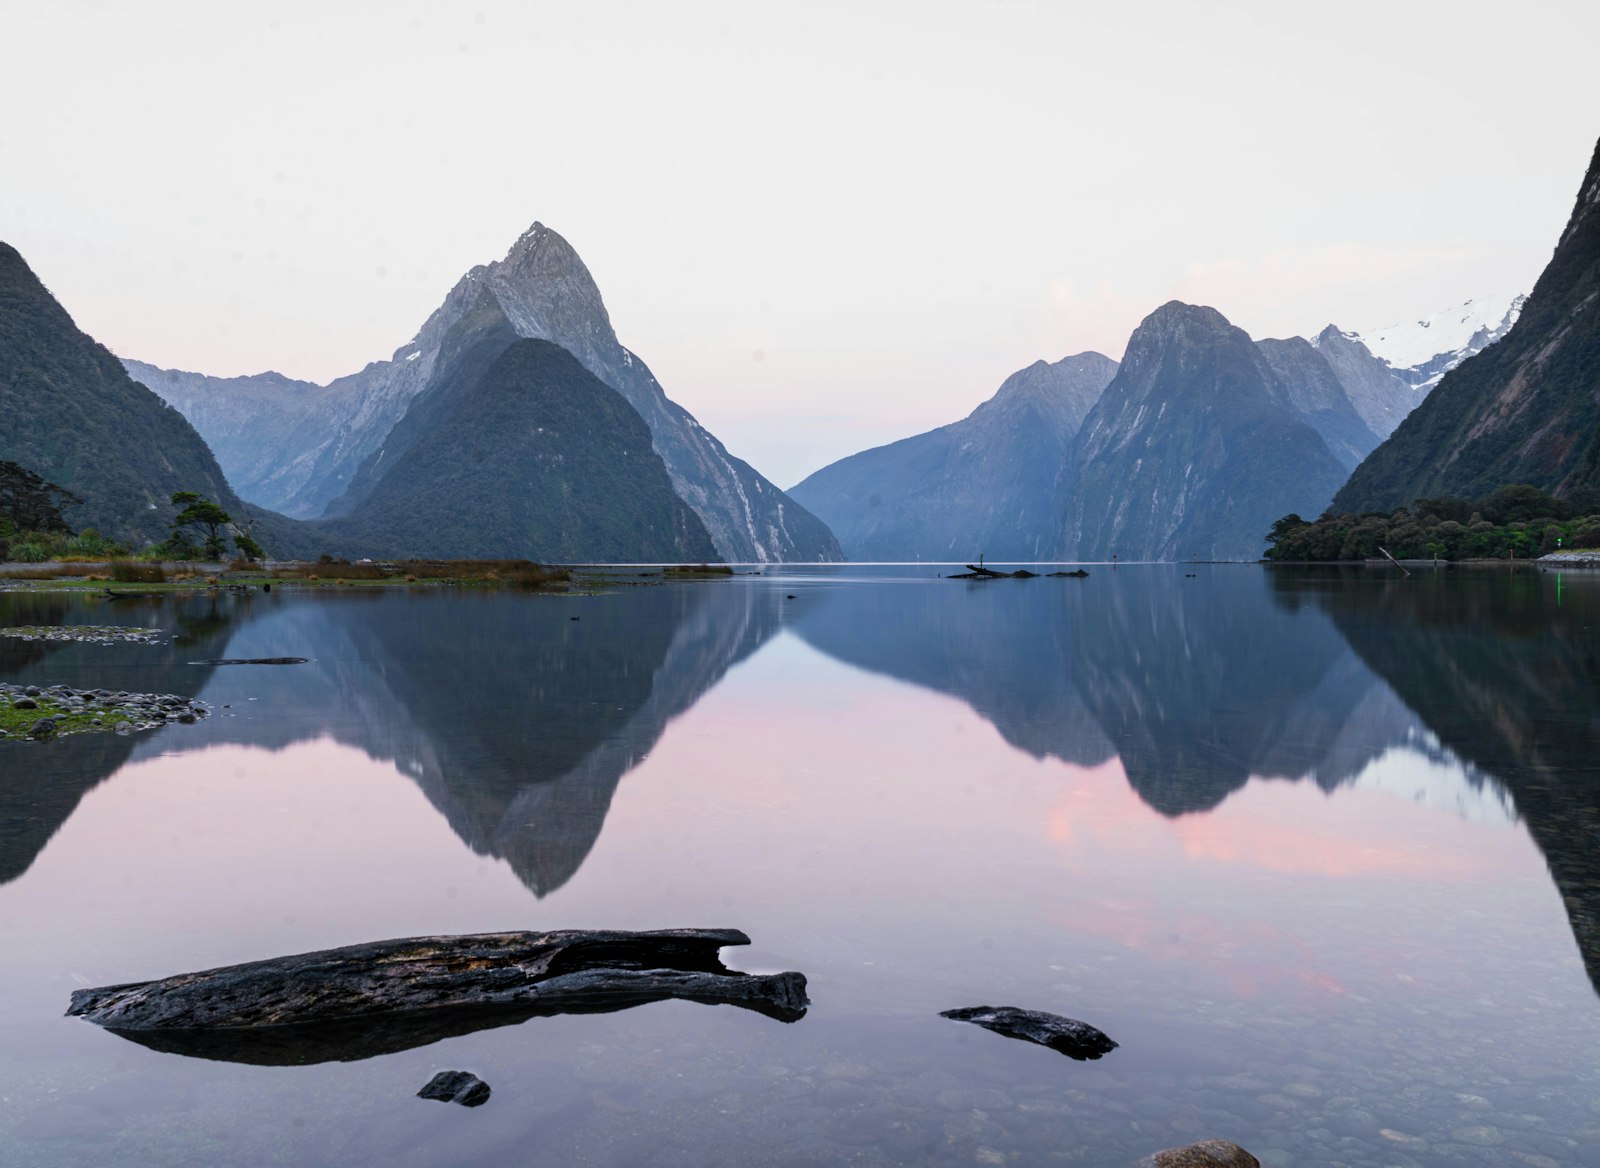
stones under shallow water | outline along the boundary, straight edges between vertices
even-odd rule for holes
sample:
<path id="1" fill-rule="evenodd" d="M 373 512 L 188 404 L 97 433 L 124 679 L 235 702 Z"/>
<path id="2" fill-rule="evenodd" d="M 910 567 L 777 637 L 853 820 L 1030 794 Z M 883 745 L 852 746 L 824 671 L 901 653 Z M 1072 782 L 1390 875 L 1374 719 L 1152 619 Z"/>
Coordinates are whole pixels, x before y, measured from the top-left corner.
<path id="1" fill-rule="evenodd" d="M 1078 1061 L 1095 1060 L 1117 1048 L 1118 1044 L 1098 1029 L 1084 1022 L 1058 1015 L 1012 1007 L 977 1006 L 943 1011 L 940 1016 L 948 1019 L 969 1022 L 1005 1036 L 1043 1045 Z"/>
<path id="2" fill-rule="evenodd" d="M 431 1043 L 447 1037 L 552 1014 L 608 1012 L 669 998 L 739 1006 L 788 1023 L 803 1017 L 809 1004 L 803 974 L 752 975 L 729 970 L 718 959 L 721 946 L 750 944 L 740 930 L 682 930 L 644 932 L 576 931 L 422 937 L 358 945 L 232 966 L 146 982 L 74 991 L 68 1011 L 151 1048 L 198 1057 L 271 1065 L 354 1060 Z"/>
<path id="3" fill-rule="evenodd" d="M 1226 1140 L 1207 1140 L 1198 1143 L 1159 1152 L 1140 1161 L 1134 1168 L 1260 1168 L 1260 1162 L 1256 1157 L 1238 1145 Z"/>
<path id="4" fill-rule="evenodd" d="M 488 1101 L 492 1092 L 489 1085 L 471 1073 L 463 1071 L 440 1071 L 417 1093 L 420 1098 L 456 1103 L 469 1108 L 479 1106 Z"/>

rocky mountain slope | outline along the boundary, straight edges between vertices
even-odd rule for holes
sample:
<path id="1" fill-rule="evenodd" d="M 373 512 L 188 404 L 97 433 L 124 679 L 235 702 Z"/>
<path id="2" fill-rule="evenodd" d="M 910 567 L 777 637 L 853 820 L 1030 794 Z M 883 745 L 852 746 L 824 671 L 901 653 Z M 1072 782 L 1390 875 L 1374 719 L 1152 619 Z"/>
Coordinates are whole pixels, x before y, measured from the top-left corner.
<path id="1" fill-rule="evenodd" d="M 1007 378 L 994 395 L 961 421 L 841 460 L 819 470 L 791 489 L 791 495 L 830 526 L 851 560 L 961 560 L 984 555 L 993 560 L 1032 561 L 1050 554 L 1059 530 L 1053 510 L 1053 489 L 1072 437 L 1116 371 L 1117 362 L 1088 351 L 1053 363 L 1039 361 Z"/>
<path id="2" fill-rule="evenodd" d="M 204 437 L 231 484 L 241 496 L 278 510 L 294 496 L 288 485 L 303 480 L 304 468 L 282 461 L 282 452 L 314 449 L 342 427 L 337 407 L 348 403 L 325 387 L 270 372 L 244 377 L 214 378 L 198 373 L 161 369 L 136 360 L 121 360 L 129 375 L 183 414 Z"/>
<path id="3" fill-rule="evenodd" d="M 1346 468 L 1302 413 L 1297 390 L 1277 374 L 1263 351 L 1214 309 L 1169 302 L 1144 319 L 1131 338 L 1123 363 L 1075 438 L 1056 491 L 1063 533 L 1056 555 L 1061 559 L 1106 560 L 1256 559 L 1272 522 L 1288 512 L 1319 514 L 1345 478 Z"/>
<path id="4" fill-rule="evenodd" d="M 245 510 L 200 435 L 184 416 L 130 376 L 108 350 L 81 331 L 14 248 L 0 242 L 0 419 L 0 459 L 13 461 L 80 496 L 84 502 L 65 513 L 74 528 L 93 527 L 109 537 L 136 547 L 166 537 L 174 510 L 168 502 L 173 491 L 192 490 L 211 497 L 239 517 Z"/>
<path id="5" fill-rule="evenodd" d="M 1338 511 L 1390 510 L 1419 498 L 1445 494 L 1478 499 L 1504 484 L 1529 483 L 1562 497 L 1587 498 L 1600 490 L 1600 149 L 1598 145 L 1579 190 L 1574 210 L 1549 262 L 1505 337 L 1445 374 L 1431 394 L 1355 472 L 1333 502 Z"/>
<path id="6" fill-rule="evenodd" d="M 676 492 L 699 516 L 723 559 L 747 561 L 839 559 L 839 547 L 826 526 L 726 449 L 683 408 L 670 401 L 646 365 L 618 342 L 596 284 L 574 250 L 560 235 L 537 223 L 521 236 L 502 260 L 474 268 L 459 281 L 413 339 L 390 357 L 329 384 L 319 395 L 291 382 L 276 393 L 256 387 L 231 386 L 227 380 L 161 373 L 154 388 L 195 419 L 207 437 L 262 500 L 298 517 L 351 515 L 361 506 L 361 494 L 346 495 L 362 463 L 379 451 L 412 402 L 433 379 L 445 335 L 488 291 L 518 336 L 551 341 L 570 351 L 592 374 L 621 394 L 646 422 Z M 251 433 L 272 435 L 278 443 L 265 461 L 250 452 Z M 227 404 L 203 404 L 206 397 L 229 397 Z"/>
<path id="7" fill-rule="evenodd" d="M 519 338 L 492 295 L 484 293 L 476 310 L 461 318 L 441 344 L 440 379 L 412 403 L 384 448 L 370 458 L 356 478 L 361 491 L 355 514 L 311 525 L 330 543 L 374 555 L 485 558 L 525 556 L 545 562 L 706 561 L 718 554 L 701 520 L 677 495 L 643 421 L 619 394 L 584 368 L 571 353 L 552 342 Z"/>

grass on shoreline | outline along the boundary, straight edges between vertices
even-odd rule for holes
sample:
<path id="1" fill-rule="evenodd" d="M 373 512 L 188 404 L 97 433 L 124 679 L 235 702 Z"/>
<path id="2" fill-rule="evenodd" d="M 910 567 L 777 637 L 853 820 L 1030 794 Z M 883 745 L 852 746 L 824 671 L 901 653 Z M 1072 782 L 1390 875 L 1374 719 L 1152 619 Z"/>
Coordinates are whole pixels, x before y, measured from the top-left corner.
<path id="1" fill-rule="evenodd" d="M 600 565 L 581 569 L 537 564 L 526 559 L 473 560 L 413 560 L 355 563 L 342 561 L 200 564 L 123 561 L 39 564 L 0 564 L 0 590 L 108 592 L 135 596 L 225 588 L 357 588 L 433 586 L 507 588 L 549 593 L 591 594 L 594 588 L 624 583 L 620 570 Z M 736 573 L 727 564 L 671 565 L 641 574 L 662 581 L 727 579 Z"/>

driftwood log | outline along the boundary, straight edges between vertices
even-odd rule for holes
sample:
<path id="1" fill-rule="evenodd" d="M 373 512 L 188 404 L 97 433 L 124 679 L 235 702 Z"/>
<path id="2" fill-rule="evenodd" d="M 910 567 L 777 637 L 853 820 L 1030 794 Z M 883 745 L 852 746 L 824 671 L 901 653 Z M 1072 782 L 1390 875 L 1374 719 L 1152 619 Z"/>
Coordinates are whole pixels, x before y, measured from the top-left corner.
<path id="1" fill-rule="evenodd" d="M 743 931 L 686 929 L 644 932 L 574 931 L 423 937 L 364 944 L 231 966 L 157 980 L 74 991 L 68 1011 L 153 1049 L 207 1058 L 272 1065 L 355 1060 L 419 1046 L 485 1028 L 514 1024 L 541 1015 L 613 1011 L 671 998 L 739 1006 L 788 1023 L 803 1017 L 808 1004 L 805 975 L 795 972 L 756 976 L 727 969 L 717 956 L 722 946 L 750 944 Z"/>
<path id="2" fill-rule="evenodd" d="M 971 1023 L 1005 1036 L 1042 1045 L 1080 1061 L 1095 1060 L 1117 1048 L 1118 1044 L 1098 1029 L 1084 1022 L 1059 1015 L 1007 1006 L 1000 1007 L 978 1006 L 942 1011 L 940 1017 Z"/>

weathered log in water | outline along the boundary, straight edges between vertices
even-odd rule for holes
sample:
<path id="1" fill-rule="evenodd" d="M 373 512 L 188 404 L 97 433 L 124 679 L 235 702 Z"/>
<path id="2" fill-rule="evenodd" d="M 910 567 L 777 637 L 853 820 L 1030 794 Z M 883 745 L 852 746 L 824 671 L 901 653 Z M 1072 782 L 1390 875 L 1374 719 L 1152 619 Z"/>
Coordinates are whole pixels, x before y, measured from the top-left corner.
<path id="1" fill-rule="evenodd" d="M 1044 1012 L 1024 1010 L 1016 1007 L 977 1006 L 943 1011 L 941 1017 L 959 1021 L 969 1022 L 1002 1035 L 1046 1046 L 1078 1061 L 1095 1060 L 1117 1048 L 1117 1043 L 1095 1027 L 1078 1020 Z"/>
<path id="2" fill-rule="evenodd" d="M 213 666 L 238 665 L 290 665 L 307 663 L 309 659 L 301 657 L 277 657 L 275 658 L 241 659 L 206 659 L 188 662 L 190 665 Z"/>
<path id="3" fill-rule="evenodd" d="M 1013 572 L 1002 572 L 975 565 L 967 564 L 968 571 L 964 573 L 953 573 L 945 577 L 949 579 L 1025 579 L 1036 578 L 1038 574 L 1023 568 Z"/>
<path id="4" fill-rule="evenodd" d="M 670 998 L 743 1007 L 787 1023 L 801 1018 L 808 1004 L 803 974 L 750 975 L 727 969 L 717 956 L 720 947 L 750 943 L 739 930 L 664 930 L 651 932 L 577 931 L 426 937 L 371 943 L 214 969 L 159 980 L 74 991 L 68 1011 L 154 1049 L 214 1059 L 279 1065 L 364 1058 L 431 1043 L 447 1037 L 557 1013 L 606 1012 Z"/>

